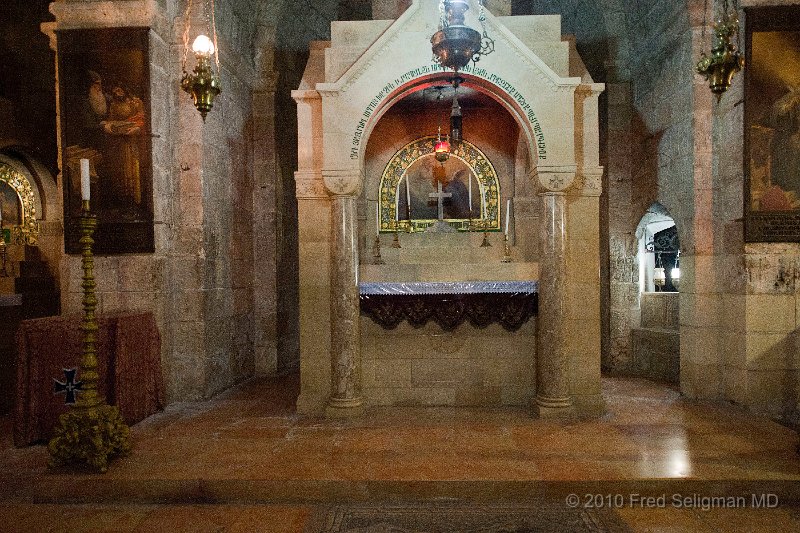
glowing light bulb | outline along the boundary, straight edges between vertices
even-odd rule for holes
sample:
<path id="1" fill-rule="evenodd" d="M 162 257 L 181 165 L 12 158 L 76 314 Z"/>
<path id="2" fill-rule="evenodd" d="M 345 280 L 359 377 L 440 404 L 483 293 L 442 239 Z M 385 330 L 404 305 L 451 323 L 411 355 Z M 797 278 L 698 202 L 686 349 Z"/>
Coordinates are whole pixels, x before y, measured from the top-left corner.
<path id="1" fill-rule="evenodd" d="M 201 34 L 195 39 L 193 43 L 192 48 L 195 54 L 203 56 L 208 57 L 214 53 L 215 49 L 213 42 L 205 35 Z"/>
<path id="2" fill-rule="evenodd" d="M 674 280 L 679 280 L 681 275 L 679 267 L 676 267 L 671 270 L 671 279 Z"/>

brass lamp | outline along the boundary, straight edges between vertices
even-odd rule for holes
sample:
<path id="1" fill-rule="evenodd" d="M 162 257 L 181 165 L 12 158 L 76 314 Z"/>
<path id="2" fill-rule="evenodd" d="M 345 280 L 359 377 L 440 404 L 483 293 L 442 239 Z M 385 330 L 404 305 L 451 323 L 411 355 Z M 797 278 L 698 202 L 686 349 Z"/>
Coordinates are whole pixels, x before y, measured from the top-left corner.
<path id="1" fill-rule="evenodd" d="M 465 14 L 469 7 L 469 0 L 440 0 L 441 19 L 438 31 L 432 36 L 431 41 L 434 58 L 442 67 L 457 71 L 467 65 L 470 61 L 477 62 L 481 56 L 491 53 L 494 49 L 494 41 L 488 37 L 485 28 L 484 3 L 480 0 L 480 11 L 478 19 L 483 27 L 483 34 L 465 25 Z"/>
<path id="2" fill-rule="evenodd" d="M 219 78 L 219 63 L 215 17 L 215 0 L 204 0 L 205 14 L 209 33 L 212 35 L 213 39 L 202 33 L 195 38 L 191 46 L 196 58 L 196 64 L 191 74 L 186 71 L 193 0 L 188 0 L 185 17 L 185 25 L 183 37 L 184 45 L 182 68 L 183 72 L 181 82 L 181 88 L 192 96 L 194 104 L 204 121 L 208 112 L 212 109 L 215 97 L 221 93 L 221 86 Z M 216 64 L 216 74 L 211 60 L 212 55 Z"/>
<path id="3" fill-rule="evenodd" d="M 458 74 L 459 70 L 468 65 L 470 61 L 478 62 L 480 58 L 493 52 L 495 47 L 494 40 L 490 38 L 486 30 L 484 0 L 479 0 L 480 9 L 478 19 L 482 28 L 482 33 L 465 25 L 465 15 L 469 8 L 469 0 L 440 0 L 439 6 L 440 12 L 439 30 L 431 37 L 432 50 L 435 62 L 446 69 L 452 69 L 455 74 L 451 81 L 454 88 L 454 94 L 451 112 L 449 141 L 456 147 L 463 138 L 462 123 L 462 111 L 457 99 L 458 88 L 463 80 Z"/>
<path id="4" fill-rule="evenodd" d="M 733 37 L 739 34 L 739 21 L 735 11 L 728 13 L 728 0 L 724 0 L 724 11 L 722 16 L 713 27 L 715 35 L 710 57 L 702 52 L 701 57 L 696 66 L 696 71 L 708 80 L 711 91 L 720 99 L 722 94 L 730 87 L 733 76 L 744 67 L 745 59 L 732 41 Z M 703 27 L 705 31 L 705 21 Z"/>
<path id="5" fill-rule="evenodd" d="M 219 80 L 212 70 L 210 58 L 215 51 L 215 46 L 207 36 L 201 34 L 195 40 L 192 47 L 196 57 L 197 62 L 192 74 L 184 71 L 181 83 L 181 88 L 192 96 L 195 106 L 201 114 L 204 122 L 208 112 L 213 108 L 214 99 L 221 91 Z"/>

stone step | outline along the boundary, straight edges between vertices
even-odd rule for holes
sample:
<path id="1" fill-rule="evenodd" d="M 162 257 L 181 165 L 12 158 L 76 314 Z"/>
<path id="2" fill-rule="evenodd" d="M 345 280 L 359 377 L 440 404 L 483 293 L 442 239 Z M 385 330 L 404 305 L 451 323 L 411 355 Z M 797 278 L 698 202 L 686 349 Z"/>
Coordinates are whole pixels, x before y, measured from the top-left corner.
<path id="1" fill-rule="evenodd" d="M 47 262 L 27 260 L 18 263 L 18 267 L 19 277 L 28 278 L 47 278 L 51 277 Z"/>
<path id="2" fill-rule="evenodd" d="M 13 244 L 6 244 L 7 256 L 7 262 L 34 261 L 41 261 L 41 255 L 40 250 L 37 246 Z"/>
<path id="3" fill-rule="evenodd" d="M 364 282 L 441 281 L 498 281 L 539 280 L 539 263 L 519 262 L 504 263 L 496 261 L 491 263 L 484 262 L 478 263 L 454 264 L 406 264 L 360 265 L 360 281 Z"/>
<path id="4" fill-rule="evenodd" d="M 52 277 L 17 277 L 14 283 L 15 289 L 13 292 L 25 294 L 29 293 L 46 292 L 51 292 L 55 291 L 55 283 Z"/>
<path id="5" fill-rule="evenodd" d="M 680 377 L 680 334 L 678 330 L 658 328 L 634 328 L 631 332 L 632 353 L 631 368 L 632 375 L 670 383 L 679 383 Z"/>
<path id="6" fill-rule="evenodd" d="M 726 480 L 714 481 L 687 479 L 636 479 L 584 481 L 407 480 L 292 480 L 217 478 L 195 479 L 167 479 L 152 477 L 125 479 L 55 471 L 25 487 L 16 487 L 17 493 L 26 494 L 36 504 L 87 504 L 91 503 L 140 504 L 253 503 L 306 503 L 392 501 L 396 500 L 467 502 L 492 502 L 545 500 L 563 502 L 570 494 L 635 494 L 641 497 L 696 494 L 709 495 L 712 487 L 714 495 L 745 495 L 749 503 L 752 494 L 776 494 L 781 505 L 800 502 L 800 484 L 792 480 Z M 113 464 L 106 476 L 112 476 Z"/>
<path id="7" fill-rule="evenodd" d="M 658 293 L 644 293 L 641 297 L 641 328 L 647 328 L 668 329 L 679 330 L 679 293 L 660 292 Z"/>
<path id="8" fill-rule="evenodd" d="M 392 248 L 394 234 L 381 234 L 381 255 L 386 263 L 395 264 L 443 264 L 466 263 L 499 262 L 504 255 L 503 234 L 495 232 L 486 234 L 491 247 L 481 247 L 483 233 L 419 233 L 404 233 L 397 234 L 402 248 Z M 372 259 L 372 246 L 374 239 L 369 242 L 368 252 L 363 261 L 368 264 Z M 515 248 L 511 247 L 512 258 Z"/>

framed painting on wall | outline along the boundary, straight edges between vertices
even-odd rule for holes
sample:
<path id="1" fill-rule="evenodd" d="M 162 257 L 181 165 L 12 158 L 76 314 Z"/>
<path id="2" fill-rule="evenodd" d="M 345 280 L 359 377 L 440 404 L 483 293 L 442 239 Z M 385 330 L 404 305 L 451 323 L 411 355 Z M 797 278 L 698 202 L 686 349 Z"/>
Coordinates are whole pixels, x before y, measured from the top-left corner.
<path id="1" fill-rule="evenodd" d="M 149 58 L 149 30 L 145 28 L 116 28 L 114 29 L 66 30 L 57 32 L 62 150 L 61 156 L 64 191 L 65 244 L 67 253 L 80 253 L 78 219 L 81 209 L 80 182 L 80 159 L 90 160 L 91 210 L 98 218 L 94 249 L 96 254 L 142 253 L 154 251 Z"/>
<path id="2" fill-rule="evenodd" d="M 746 8 L 745 121 L 745 241 L 750 242 L 800 242 L 800 6 Z"/>

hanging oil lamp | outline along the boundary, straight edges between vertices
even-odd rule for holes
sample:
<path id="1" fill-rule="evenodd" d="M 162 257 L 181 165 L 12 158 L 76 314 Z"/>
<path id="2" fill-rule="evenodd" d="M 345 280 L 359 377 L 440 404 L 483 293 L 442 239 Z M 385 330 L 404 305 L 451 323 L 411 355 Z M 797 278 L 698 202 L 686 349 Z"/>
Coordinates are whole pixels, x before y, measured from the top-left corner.
<path id="1" fill-rule="evenodd" d="M 717 96 L 718 102 L 723 93 L 730 87 L 733 76 L 744 67 L 745 60 L 733 40 L 735 35 L 738 40 L 740 27 L 737 14 L 738 10 L 735 5 L 733 11 L 729 13 L 728 0 L 724 0 L 722 17 L 713 25 L 715 35 L 710 57 L 702 52 L 701 57 L 696 66 L 696 71 L 705 77 L 713 94 Z M 704 37 L 706 24 L 704 19 L 703 32 Z"/>
<path id="2" fill-rule="evenodd" d="M 480 10 L 478 16 L 478 20 L 482 28 L 482 33 L 466 25 L 464 16 L 469 9 L 469 0 L 440 0 L 439 6 L 440 14 L 439 29 L 431 38 L 432 50 L 435 62 L 444 68 L 453 70 L 455 74 L 451 81 L 454 88 L 454 93 L 450 121 L 450 142 L 455 146 L 463 139 L 461 108 L 457 97 L 458 87 L 463 80 L 457 72 L 471 62 L 478 62 L 482 56 L 492 53 L 495 47 L 494 40 L 490 38 L 486 30 L 486 23 L 484 0 L 479 0 Z"/>
<path id="3" fill-rule="evenodd" d="M 439 127 L 437 136 L 437 140 L 434 146 L 435 159 L 442 164 L 448 160 L 450 155 L 451 148 L 450 144 L 447 140 L 442 138 L 441 131 L 441 127 Z"/>
<path id="4" fill-rule="evenodd" d="M 191 15 L 192 1 L 190 0 L 187 5 L 184 36 L 183 73 L 181 81 L 181 88 L 192 96 L 194 104 L 204 121 L 208 112 L 212 109 L 215 97 L 221 93 L 221 87 L 218 75 L 219 65 L 217 41 L 214 12 L 215 6 L 213 0 L 210 4 L 206 3 L 206 14 L 213 40 L 204 34 L 199 34 L 193 43 L 192 48 L 196 58 L 196 64 L 191 74 L 186 71 L 186 60 L 188 53 L 188 44 L 191 25 Z M 211 60 L 212 54 L 215 60 L 217 73 L 214 72 Z M 208 14 L 210 10 L 210 20 Z"/>

